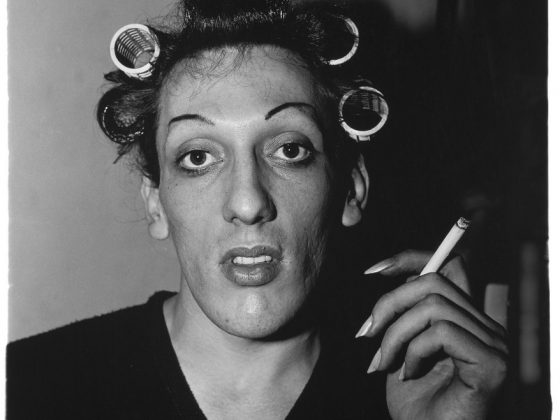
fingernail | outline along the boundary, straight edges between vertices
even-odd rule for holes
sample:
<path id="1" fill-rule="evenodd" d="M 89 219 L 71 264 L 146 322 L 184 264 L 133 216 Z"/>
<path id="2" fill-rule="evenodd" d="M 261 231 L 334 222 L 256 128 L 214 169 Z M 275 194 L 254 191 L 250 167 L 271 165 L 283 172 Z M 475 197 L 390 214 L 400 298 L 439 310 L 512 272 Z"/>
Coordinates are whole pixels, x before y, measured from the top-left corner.
<path id="1" fill-rule="evenodd" d="M 378 369 L 380 362 L 381 356 L 380 349 L 378 349 L 378 350 L 374 356 L 370 365 L 367 371 L 368 374 L 374 372 Z"/>
<path id="2" fill-rule="evenodd" d="M 367 269 L 364 273 L 365 274 L 372 274 L 380 272 L 393 265 L 393 264 L 392 260 L 384 260 L 380 262 Z"/>
<path id="3" fill-rule="evenodd" d="M 371 327 L 373 323 L 373 319 L 371 315 L 370 315 L 359 330 L 355 337 L 356 338 L 362 337 L 368 332 Z"/>
<path id="4" fill-rule="evenodd" d="M 403 363 L 398 379 L 401 381 L 404 381 L 405 379 L 405 363 Z"/>

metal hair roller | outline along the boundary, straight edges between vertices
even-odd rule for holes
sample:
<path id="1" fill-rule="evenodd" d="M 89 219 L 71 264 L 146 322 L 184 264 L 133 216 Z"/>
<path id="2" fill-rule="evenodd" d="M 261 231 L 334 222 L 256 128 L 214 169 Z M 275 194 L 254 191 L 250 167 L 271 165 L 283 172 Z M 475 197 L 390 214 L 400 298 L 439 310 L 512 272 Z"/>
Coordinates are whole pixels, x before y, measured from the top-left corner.
<path id="1" fill-rule="evenodd" d="M 373 135 L 383 127 L 387 120 L 389 112 L 388 105 L 382 93 L 376 89 L 366 84 L 362 84 L 358 87 L 350 90 L 344 94 L 339 103 L 339 116 L 342 127 L 350 137 L 357 141 L 369 141 Z"/>
<path id="2" fill-rule="evenodd" d="M 140 24 L 129 24 L 119 29 L 112 38 L 110 45 L 110 53 L 112 61 L 116 66 L 130 77 L 142 80 L 148 78 L 153 72 L 154 65 L 160 53 L 160 46 L 156 35 L 151 29 L 144 25 Z"/>
<path id="3" fill-rule="evenodd" d="M 118 105 L 121 99 L 119 91 L 112 91 L 104 96 L 98 108 L 98 121 L 100 121 L 102 130 L 108 137 L 112 141 L 121 145 L 133 144 L 138 138 L 144 134 L 144 121 L 142 117 L 120 109 Z"/>
<path id="4" fill-rule="evenodd" d="M 335 17 L 339 22 L 339 23 L 344 25 L 344 30 L 350 36 L 339 36 L 332 40 L 334 49 L 336 53 L 335 57 L 327 60 L 328 65 L 339 65 L 345 63 L 353 57 L 357 50 L 359 43 L 359 33 L 357 25 L 348 17 L 340 16 Z"/>

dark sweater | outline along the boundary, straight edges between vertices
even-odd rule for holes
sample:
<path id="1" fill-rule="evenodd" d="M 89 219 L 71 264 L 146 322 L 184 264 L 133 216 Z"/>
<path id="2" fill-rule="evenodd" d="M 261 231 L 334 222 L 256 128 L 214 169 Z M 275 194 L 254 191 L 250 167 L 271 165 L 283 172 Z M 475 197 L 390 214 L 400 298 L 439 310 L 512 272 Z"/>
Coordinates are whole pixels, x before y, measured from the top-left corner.
<path id="1" fill-rule="evenodd" d="M 166 292 L 157 292 L 146 304 L 124 309 L 105 315 L 74 323 L 64 327 L 10 344 L 8 348 L 7 419 L 201 419 L 205 418 L 191 392 L 172 347 L 163 316 L 162 303 L 173 294 Z M 361 341 L 330 339 L 326 337 L 323 342 L 320 358 L 307 385 L 289 414 L 288 419 L 387 419 L 383 375 L 365 375 L 373 351 Z"/>

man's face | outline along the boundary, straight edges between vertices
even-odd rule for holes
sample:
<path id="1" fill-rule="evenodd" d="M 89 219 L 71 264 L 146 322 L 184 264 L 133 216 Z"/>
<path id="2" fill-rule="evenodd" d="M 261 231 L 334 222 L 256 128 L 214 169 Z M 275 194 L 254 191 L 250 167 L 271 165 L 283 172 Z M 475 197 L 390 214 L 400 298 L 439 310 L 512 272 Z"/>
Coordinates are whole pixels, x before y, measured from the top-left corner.
<path id="1" fill-rule="evenodd" d="M 184 291 L 188 296 L 188 302 L 224 331 L 241 337 L 258 338 L 269 336 L 293 319 L 316 285 L 325 256 L 331 228 L 334 224 L 333 211 L 334 188 L 332 163 L 325 154 L 322 112 L 311 75 L 294 62 L 294 57 L 284 50 L 256 46 L 242 58 L 232 48 L 220 53 L 210 52 L 198 61 L 198 69 L 210 73 L 202 76 L 179 64 L 165 86 L 161 99 L 157 142 L 161 172 L 159 190 L 159 199 L 180 261 Z"/>

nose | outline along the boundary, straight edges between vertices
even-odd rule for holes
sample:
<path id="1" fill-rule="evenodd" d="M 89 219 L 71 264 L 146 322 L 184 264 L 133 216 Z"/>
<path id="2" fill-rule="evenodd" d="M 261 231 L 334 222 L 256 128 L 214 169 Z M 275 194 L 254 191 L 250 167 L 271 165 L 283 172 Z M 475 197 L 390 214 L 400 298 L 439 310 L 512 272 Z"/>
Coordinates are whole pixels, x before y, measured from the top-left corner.
<path id="1" fill-rule="evenodd" d="M 253 225 L 273 220 L 276 216 L 276 209 L 264 176 L 255 159 L 245 159 L 236 163 L 230 175 L 226 197 L 223 209 L 223 216 L 226 221 L 236 224 Z"/>

